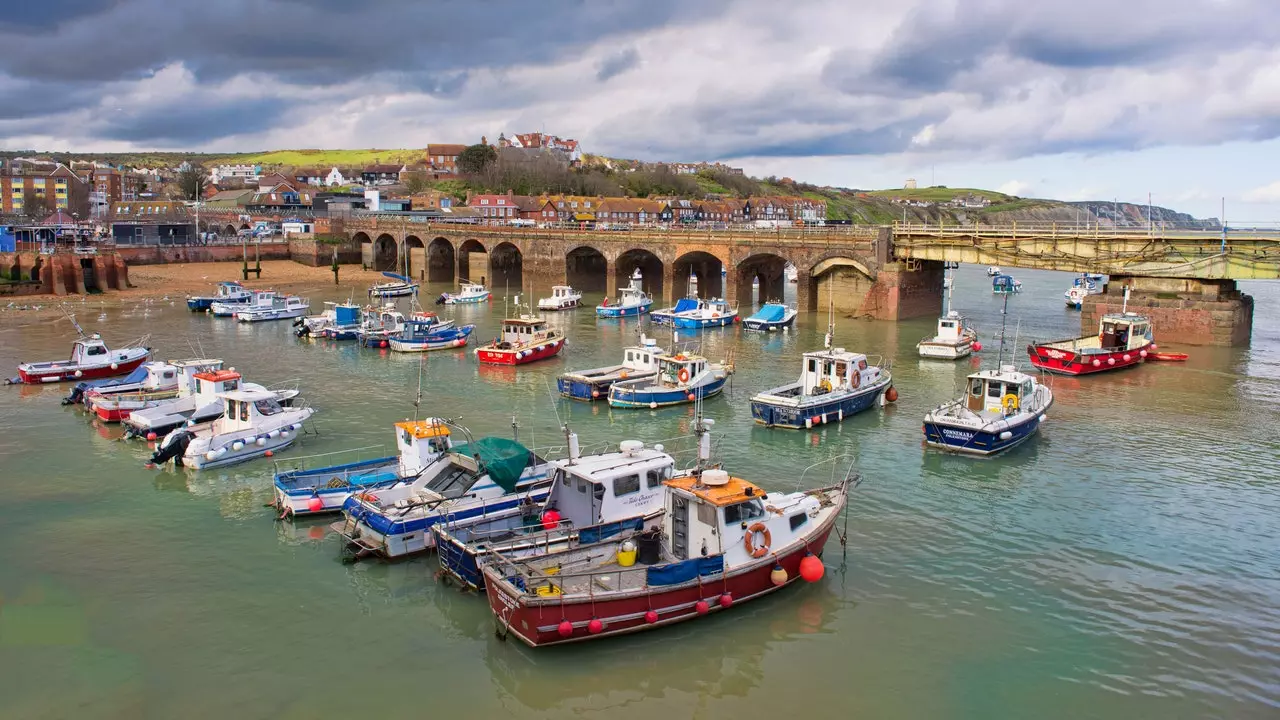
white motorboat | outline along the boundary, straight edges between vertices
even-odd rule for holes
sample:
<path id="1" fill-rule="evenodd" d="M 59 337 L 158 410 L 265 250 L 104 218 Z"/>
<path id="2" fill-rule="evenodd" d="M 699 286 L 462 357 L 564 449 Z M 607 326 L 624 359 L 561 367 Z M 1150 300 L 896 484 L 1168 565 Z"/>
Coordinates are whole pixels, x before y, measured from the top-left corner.
<path id="1" fill-rule="evenodd" d="M 477 283 L 465 282 L 460 286 L 460 293 L 444 293 L 437 299 L 436 304 L 456 305 L 461 304 L 478 304 L 489 300 L 491 293 L 485 286 Z"/>
<path id="2" fill-rule="evenodd" d="M 199 424 L 211 422 L 223 414 L 224 404 L 218 393 L 236 390 L 259 390 L 272 392 L 281 404 L 289 405 L 299 394 L 296 384 L 284 383 L 267 388 L 255 383 L 242 381 L 241 374 L 234 369 L 221 369 L 222 360 L 174 360 L 179 376 L 179 395 L 169 400 L 156 402 L 144 408 L 131 411 L 122 421 L 126 437 L 141 437 L 154 440 L 187 423 Z"/>
<path id="3" fill-rule="evenodd" d="M 246 323 L 289 319 L 303 317 L 309 309 L 309 300 L 296 296 L 288 296 L 284 298 L 276 298 L 270 307 L 251 308 L 239 311 L 235 316 L 238 321 Z"/>
<path id="4" fill-rule="evenodd" d="M 970 327 L 964 317 L 951 308 L 953 278 L 947 273 L 944 284 L 948 291 L 946 297 L 946 307 L 943 314 L 938 320 L 935 336 L 923 339 L 917 344 L 918 354 L 922 357 L 929 358 L 953 360 L 968 356 L 972 351 L 981 351 L 981 344 L 976 341 L 976 331 Z"/>
<path id="5" fill-rule="evenodd" d="M 189 424 L 173 431 L 160 442 L 150 462 L 158 465 L 173 459 L 188 467 L 203 469 L 225 466 L 273 454 L 291 445 L 303 428 L 303 424 L 315 411 L 309 407 L 285 407 L 280 404 L 275 393 L 265 390 L 240 390 L 218 393 L 224 405 L 223 415 L 206 424 Z"/>
<path id="6" fill-rule="evenodd" d="M 552 296 L 539 299 L 538 304 L 538 309 L 544 311 L 558 311 L 567 310 L 579 307 L 583 295 L 570 286 L 557 285 L 552 287 Z"/>
<path id="7" fill-rule="evenodd" d="M 210 304 L 209 311 L 214 317 L 233 317 L 242 310 L 263 309 L 272 307 L 277 299 L 277 294 L 271 290 L 253 291 L 251 298 L 247 301 L 227 302 L 215 301 Z"/>

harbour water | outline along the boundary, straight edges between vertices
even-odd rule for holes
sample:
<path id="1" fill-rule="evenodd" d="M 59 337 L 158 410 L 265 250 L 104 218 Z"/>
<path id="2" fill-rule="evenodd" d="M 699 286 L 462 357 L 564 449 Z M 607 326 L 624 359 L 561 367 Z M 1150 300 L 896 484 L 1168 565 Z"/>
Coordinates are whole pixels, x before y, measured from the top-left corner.
<path id="1" fill-rule="evenodd" d="M 789 716 L 824 718 L 1274 718 L 1280 708 L 1280 283 L 1241 284 L 1258 301 L 1251 347 L 1191 349 L 1187 364 L 1151 364 L 1107 376 L 1051 379 L 1057 401 L 1040 436 L 1002 457 L 980 461 L 922 449 L 920 419 L 929 408 L 959 392 L 966 372 L 995 359 L 1001 307 L 980 267 L 958 272 L 954 304 L 973 319 L 985 347 L 979 359 L 954 363 L 917 359 L 914 344 L 934 329 L 930 318 L 896 324 L 838 319 L 836 344 L 890 361 L 899 402 L 811 432 L 769 430 L 752 425 L 748 397 L 798 375 L 798 353 L 821 346 L 825 315 L 802 315 L 794 332 L 764 336 L 734 328 L 703 333 L 704 354 L 716 360 L 733 351 L 738 372 L 723 397 L 706 402 L 726 468 L 774 489 L 794 488 L 805 466 L 848 453 L 866 480 L 851 500 L 847 553 L 832 539 L 826 579 L 664 631 L 534 652 L 495 637 L 484 601 L 435 581 L 435 558 L 344 565 L 324 522 L 278 523 L 267 508 L 272 464 L 266 460 L 209 472 L 143 469 L 149 450 L 59 404 L 68 386 L 0 388 L 0 718 L 284 718 L 519 717 L 703 718 Z M 299 377 L 318 431 L 275 460 L 365 446 L 395 447 L 389 424 L 413 414 L 420 358 L 294 338 L 288 322 L 246 325 L 189 313 L 178 298 L 109 310 L 101 322 L 91 300 L 77 318 L 117 342 L 148 332 L 161 357 L 217 356 L 263 384 Z M 514 414 L 523 443 L 557 445 L 562 420 L 590 443 L 631 438 L 652 442 L 689 434 L 691 409 L 624 411 L 552 398 L 556 373 L 613 363 L 635 335 L 636 322 L 599 321 L 585 308 L 550 317 L 570 338 L 562 358 L 518 369 L 478 367 L 470 349 L 425 358 L 422 414 L 458 416 L 478 434 L 510 434 Z M 1062 305 L 1070 274 L 1019 271 L 1024 293 L 1009 299 L 1009 349 L 1024 365 L 1026 340 L 1077 335 L 1079 315 Z M 66 355 L 72 335 L 68 322 L 27 322 L 9 316 L 0 327 L 0 366 Z M 478 328 L 473 340 L 493 337 L 504 311 L 501 296 L 487 306 L 437 309 Z M 314 304 L 350 293 L 330 287 L 311 295 Z"/>

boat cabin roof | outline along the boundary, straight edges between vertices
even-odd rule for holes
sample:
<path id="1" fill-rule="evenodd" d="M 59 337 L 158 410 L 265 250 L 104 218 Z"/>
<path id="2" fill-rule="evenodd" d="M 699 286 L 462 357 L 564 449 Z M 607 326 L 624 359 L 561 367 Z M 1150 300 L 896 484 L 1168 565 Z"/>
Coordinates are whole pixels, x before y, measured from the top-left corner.
<path id="1" fill-rule="evenodd" d="M 541 318 L 530 316 L 522 316 L 518 318 L 508 318 L 503 321 L 504 327 L 540 327 L 546 325 L 546 321 Z"/>
<path id="2" fill-rule="evenodd" d="M 396 422 L 395 427 L 410 434 L 416 439 L 449 436 L 451 431 L 439 418 L 429 418 L 421 420 Z"/>
<path id="3" fill-rule="evenodd" d="M 556 285 L 552 287 L 553 292 L 570 292 L 574 289 L 570 286 L 564 285 Z"/>
<path id="4" fill-rule="evenodd" d="M 968 378 L 972 380 L 976 379 L 984 381 L 990 380 L 1000 382 L 1019 384 L 1025 381 L 1034 379 L 1033 377 L 1024 373 L 1017 371 L 1015 367 L 1011 365 L 1007 365 L 997 370 L 985 370 L 970 374 Z"/>
<path id="5" fill-rule="evenodd" d="M 673 465 L 674 461 L 667 453 L 648 447 L 628 452 L 620 451 L 580 457 L 570 464 L 568 460 L 558 460 L 553 463 L 568 473 L 594 483 L 610 481 L 623 474 L 633 474 L 638 470 L 669 466 Z"/>
<path id="6" fill-rule="evenodd" d="M 684 365 L 700 362 L 706 362 L 706 358 L 699 355 L 688 353 L 679 353 L 674 355 L 668 354 L 661 355 L 657 358 L 661 361 Z"/>
<path id="7" fill-rule="evenodd" d="M 848 363 L 857 363 L 860 361 L 866 362 L 866 358 L 865 354 L 848 351 L 844 348 L 837 347 L 835 348 L 806 352 L 802 355 L 807 358 L 822 360 L 842 361 Z"/>
<path id="8" fill-rule="evenodd" d="M 232 370 L 219 370 L 198 373 L 193 376 L 198 379 L 214 382 L 222 382 L 230 380 L 237 380 L 241 378 L 241 374 Z"/>
<path id="9" fill-rule="evenodd" d="M 1118 313 L 1104 315 L 1100 322 L 1124 326 L 1147 323 L 1149 322 L 1149 318 L 1145 316 L 1130 312 L 1126 312 L 1122 314 Z"/>
<path id="10" fill-rule="evenodd" d="M 219 281 L 217 285 L 228 287 L 239 288 L 243 287 L 240 281 L 236 281 Z"/>
<path id="11" fill-rule="evenodd" d="M 220 359 L 206 358 L 208 359 L 186 359 L 169 361 L 174 366 L 180 368 L 211 366 L 220 366 L 224 362 Z M 219 369 L 218 372 L 224 372 Z"/>
<path id="12" fill-rule="evenodd" d="M 700 477 L 689 475 L 672 478 L 664 482 L 666 486 L 692 495 L 706 503 L 721 507 L 735 504 L 767 494 L 762 488 L 746 480 L 729 475 L 727 484 L 710 486 L 701 484 Z"/>
<path id="13" fill-rule="evenodd" d="M 476 283 L 462 283 L 460 287 L 462 291 L 482 291 L 486 288 L 484 285 Z"/>
<path id="14" fill-rule="evenodd" d="M 276 394 L 270 391 L 265 390 L 237 390 L 220 393 L 217 395 L 223 399 L 244 402 L 254 402 L 271 399 L 275 399 Z"/>

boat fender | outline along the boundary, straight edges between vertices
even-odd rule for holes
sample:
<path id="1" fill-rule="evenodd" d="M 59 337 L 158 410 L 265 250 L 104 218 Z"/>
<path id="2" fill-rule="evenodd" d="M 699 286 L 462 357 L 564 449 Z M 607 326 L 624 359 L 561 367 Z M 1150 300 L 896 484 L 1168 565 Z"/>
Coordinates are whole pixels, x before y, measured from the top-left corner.
<path id="1" fill-rule="evenodd" d="M 679 381 L 683 383 L 688 382 L 690 376 L 689 372 L 687 368 L 681 368 L 678 374 Z"/>
<path id="2" fill-rule="evenodd" d="M 747 552 L 754 558 L 761 558 L 769 552 L 771 541 L 771 534 L 767 526 L 763 523 L 757 522 L 748 527 L 744 539 L 744 545 Z M 763 542 L 757 546 L 755 542 L 755 537 L 757 533 L 761 534 Z"/>
<path id="3" fill-rule="evenodd" d="M 1007 415 L 1019 409 L 1019 399 L 1017 395 L 1010 393 L 1002 397 L 1001 404 Z"/>
<path id="4" fill-rule="evenodd" d="M 1000 439 L 1006 441 L 1012 439 L 1012 432 L 1007 430 L 1000 433 Z"/>

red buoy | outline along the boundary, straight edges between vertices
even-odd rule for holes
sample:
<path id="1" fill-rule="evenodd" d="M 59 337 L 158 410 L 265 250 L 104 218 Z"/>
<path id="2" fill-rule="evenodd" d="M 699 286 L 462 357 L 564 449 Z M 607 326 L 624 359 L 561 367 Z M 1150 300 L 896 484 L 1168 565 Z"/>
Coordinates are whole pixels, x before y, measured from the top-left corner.
<path id="1" fill-rule="evenodd" d="M 603 630 L 604 626 L 603 622 L 596 618 L 592 618 L 588 624 L 588 631 L 592 634 L 597 634 Z"/>
<path id="2" fill-rule="evenodd" d="M 704 600 L 699 600 L 695 605 L 696 612 L 700 615 L 706 615 L 709 611 L 709 604 Z"/>
<path id="3" fill-rule="evenodd" d="M 695 395 L 694 393 L 690 393 L 687 395 L 687 399 L 691 402 L 695 400 Z"/>
<path id="4" fill-rule="evenodd" d="M 892 386 L 886 391 L 885 396 L 886 400 L 890 402 L 895 402 L 898 398 L 898 393 L 895 387 Z"/>
<path id="5" fill-rule="evenodd" d="M 155 441 L 157 438 L 157 434 L 154 432 L 148 432 L 146 436 L 146 440 L 151 441 Z"/>
<path id="6" fill-rule="evenodd" d="M 273 452 L 272 450 L 268 450 L 264 452 L 265 457 L 271 457 L 273 456 Z"/>
<path id="7" fill-rule="evenodd" d="M 657 613 L 652 610 L 650 610 L 645 613 L 644 618 L 647 623 L 651 624 L 656 623 L 659 617 Z"/>
<path id="8" fill-rule="evenodd" d="M 719 597 L 719 603 L 722 608 L 726 608 L 730 607 L 733 603 L 733 599 L 731 593 L 726 592 Z"/>
<path id="9" fill-rule="evenodd" d="M 971 346 L 974 352 L 981 352 L 983 347 L 980 342 L 974 341 Z"/>
<path id="10" fill-rule="evenodd" d="M 557 630 L 559 635 L 566 638 L 572 635 L 573 631 L 573 625 L 567 620 L 563 620 L 558 626 Z"/>
<path id="11" fill-rule="evenodd" d="M 558 511 L 554 509 L 549 509 L 543 513 L 541 520 L 542 525 L 545 530 L 550 530 L 555 528 L 561 520 L 563 518 Z"/>
<path id="12" fill-rule="evenodd" d="M 383 339 L 380 343 L 380 347 L 384 348 L 388 347 L 388 341 Z"/>
<path id="13" fill-rule="evenodd" d="M 800 563 L 799 570 L 801 577 L 806 581 L 811 583 L 819 581 L 823 576 L 826 571 L 821 559 L 811 553 L 807 553 Z"/>
<path id="14" fill-rule="evenodd" d="M 308 500 L 307 506 L 309 511 L 316 512 L 323 510 L 324 505 L 322 500 L 318 496 L 314 496 Z"/>

